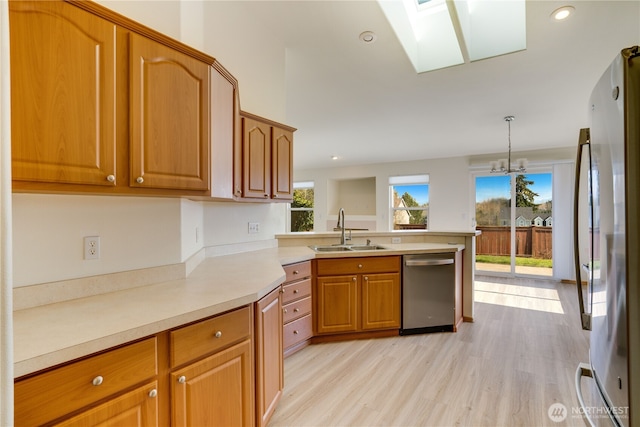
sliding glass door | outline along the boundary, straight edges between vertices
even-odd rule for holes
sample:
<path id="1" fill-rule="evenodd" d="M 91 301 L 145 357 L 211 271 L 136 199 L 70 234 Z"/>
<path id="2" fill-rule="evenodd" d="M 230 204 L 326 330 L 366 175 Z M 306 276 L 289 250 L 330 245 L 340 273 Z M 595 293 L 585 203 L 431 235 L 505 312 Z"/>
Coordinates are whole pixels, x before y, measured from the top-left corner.
<path id="1" fill-rule="evenodd" d="M 553 223 L 552 210 L 552 173 L 543 171 L 536 173 L 476 176 L 476 228 L 483 233 L 476 239 L 476 269 L 479 273 L 486 272 L 514 275 L 552 276 L 552 227 Z"/>

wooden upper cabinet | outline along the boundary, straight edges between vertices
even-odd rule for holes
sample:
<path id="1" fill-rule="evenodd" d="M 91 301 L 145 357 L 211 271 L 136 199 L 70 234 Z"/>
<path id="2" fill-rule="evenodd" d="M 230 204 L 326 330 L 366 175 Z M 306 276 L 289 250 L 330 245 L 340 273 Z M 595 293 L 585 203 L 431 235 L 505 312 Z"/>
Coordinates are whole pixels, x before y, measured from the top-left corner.
<path id="1" fill-rule="evenodd" d="M 10 1 L 10 13 L 12 144 L 12 172 L 14 180 L 56 183 L 88 184 L 108 186 L 115 185 L 116 163 L 115 151 L 116 139 L 115 95 L 116 91 L 116 25 L 66 3 L 50 1 Z"/>
<path id="2" fill-rule="evenodd" d="M 206 196 L 210 186 L 210 68 L 215 59 L 89 1 L 61 0 L 44 1 L 14 0 L 9 3 L 12 89 L 12 158 L 14 191 L 91 192 L 101 194 L 132 194 Z"/>
<path id="3" fill-rule="evenodd" d="M 142 36 L 131 34 L 131 74 L 130 79 L 131 101 L 131 135 L 130 186 L 136 186 L 173 189 L 209 190 L 209 100 L 210 84 L 209 65 L 189 56 Z"/>
<path id="4" fill-rule="evenodd" d="M 245 117 L 243 123 L 243 197 L 268 199 L 270 196 L 271 174 L 271 129 L 269 125 L 254 119 Z"/>
<path id="5" fill-rule="evenodd" d="M 237 86 L 237 80 L 216 61 L 210 70 L 211 78 L 211 144 L 210 148 L 211 154 L 211 197 L 224 200 L 231 200 L 242 195 L 241 182 L 241 136 L 239 110 L 239 96 Z"/>
<path id="6" fill-rule="evenodd" d="M 270 201 L 291 201 L 293 196 L 293 133 L 295 129 L 284 126 L 263 118 L 242 112 L 242 198 L 259 199 Z"/>
<path id="7" fill-rule="evenodd" d="M 293 196 L 293 132 L 277 127 L 272 127 L 272 158 L 271 197 L 275 199 L 284 200 L 292 200 Z"/>

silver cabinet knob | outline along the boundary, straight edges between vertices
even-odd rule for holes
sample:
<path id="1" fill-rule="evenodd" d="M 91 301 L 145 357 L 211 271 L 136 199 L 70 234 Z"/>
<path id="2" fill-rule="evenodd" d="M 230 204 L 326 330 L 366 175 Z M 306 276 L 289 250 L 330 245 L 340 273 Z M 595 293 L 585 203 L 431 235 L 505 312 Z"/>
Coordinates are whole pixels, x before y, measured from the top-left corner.
<path id="1" fill-rule="evenodd" d="M 354 277 L 353 276 L 352 281 L 356 281 L 357 279 L 358 278 Z"/>
<path id="2" fill-rule="evenodd" d="M 136 182 L 139 184 L 140 184 L 144 182 L 144 178 L 140 176 L 136 178 Z"/>
<path id="3" fill-rule="evenodd" d="M 294 270 L 293 273 L 295 275 L 299 274 L 299 271 L 298 270 Z"/>
<path id="4" fill-rule="evenodd" d="M 367 281 L 368 281 L 368 276 L 364 276 L 364 280 Z"/>
<path id="5" fill-rule="evenodd" d="M 289 312 L 288 311 L 286 308 L 283 310 L 285 314 Z"/>
<path id="6" fill-rule="evenodd" d="M 186 376 L 181 376 L 178 378 L 178 382 L 181 384 L 187 383 L 186 382 Z"/>
<path id="7" fill-rule="evenodd" d="M 151 389 L 153 390 L 149 391 L 148 395 L 150 398 L 154 398 L 157 397 L 157 390 L 155 389 Z"/>
<path id="8" fill-rule="evenodd" d="M 358 268 L 363 268 L 363 266 L 364 265 L 360 264 L 359 263 Z"/>
<path id="9" fill-rule="evenodd" d="M 96 376 L 92 381 L 93 386 L 99 386 L 103 383 L 104 379 L 102 376 Z"/>
<path id="10" fill-rule="evenodd" d="M 294 311 L 294 313 L 296 313 L 300 311 L 299 308 L 295 308 Z"/>
<path id="11" fill-rule="evenodd" d="M 106 177 L 107 181 L 112 183 L 116 180 L 114 175 L 111 174 Z"/>
<path id="12" fill-rule="evenodd" d="M 294 330 L 293 333 L 293 334 L 297 334 L 295 335 L 299 334 L 299 331 L 298 330 Z"/>
<path id="13" fill-rule="evenodd" d="M 222 337 L 222 333 L 221 331 L 217 331 L 215 334 L 216 339 L 217 338 L 221 338 Z"/>
<path id="14" fill-rule="evenodd" d="M 293 293 L 295 294 L 299 293 L 299 289 L 294 289 Z"/>
<path id="15" fill-rule="evenodd" d="M 274 193 L 273 198 L 278 198 L 278 196 L 279 195 L 275 194 Z"/>

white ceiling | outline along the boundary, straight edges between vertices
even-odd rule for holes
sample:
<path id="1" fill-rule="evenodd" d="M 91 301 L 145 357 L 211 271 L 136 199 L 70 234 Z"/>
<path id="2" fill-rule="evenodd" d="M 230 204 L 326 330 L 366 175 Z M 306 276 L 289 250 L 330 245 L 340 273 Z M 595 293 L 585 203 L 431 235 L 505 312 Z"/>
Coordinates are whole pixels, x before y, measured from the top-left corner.
<path id="1" fill-rule="evenodd" d="M 527 0 L 527 50 L 417 75 L 375 0 L 300 1 L 255 1 L 255 13 L 276 37 L 281 37 L 286 47 L 287 123 L 296 127 L 294 163 L 296 170 L 410 160 L 506 153 L 507 125 L 502 117 L 513 114 L 512 142 L 513 152 L 576 146 L 579 128 L 587 126 L 588 101 L 592 88 L 614 57 L 623 48 L 640 43 L 640 1 L 537 1 Z M 555 22 L 549 16 L 554 9 L 569 4 L 576 8 L 574 15 L 564 22 Z M 374 31 L 378 36 L 375 44 L 365 45 L 357 37 L 364 31 Z M 340 157 L 335 162 L 330 159 L 333 154 Z"/>

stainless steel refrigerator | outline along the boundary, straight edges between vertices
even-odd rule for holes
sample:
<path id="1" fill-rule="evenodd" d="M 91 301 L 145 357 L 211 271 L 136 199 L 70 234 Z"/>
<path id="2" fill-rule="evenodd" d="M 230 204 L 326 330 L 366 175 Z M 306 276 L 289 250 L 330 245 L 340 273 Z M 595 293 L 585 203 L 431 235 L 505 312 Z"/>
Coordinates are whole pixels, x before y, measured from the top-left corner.
<path id="1" fill-rule="evenodd" d="M 622 50 L 597 83 L 590 98 L 590 128 L 581 129 L 576 167 L 576 178 L 574 232 L 577 288 L 583 329 L 589 330 L 590 349 L 588 363 L 581 363 L 576 370 L 576 390 L 581 407 L 572 409 L 575 416 L 581 416 L 592 425 L 640 427 L 640 234 L 639 230 L 640 158 L 640 49 L 636 46 Z M 580 278 L 588 283 L 583 290 Z"/>

